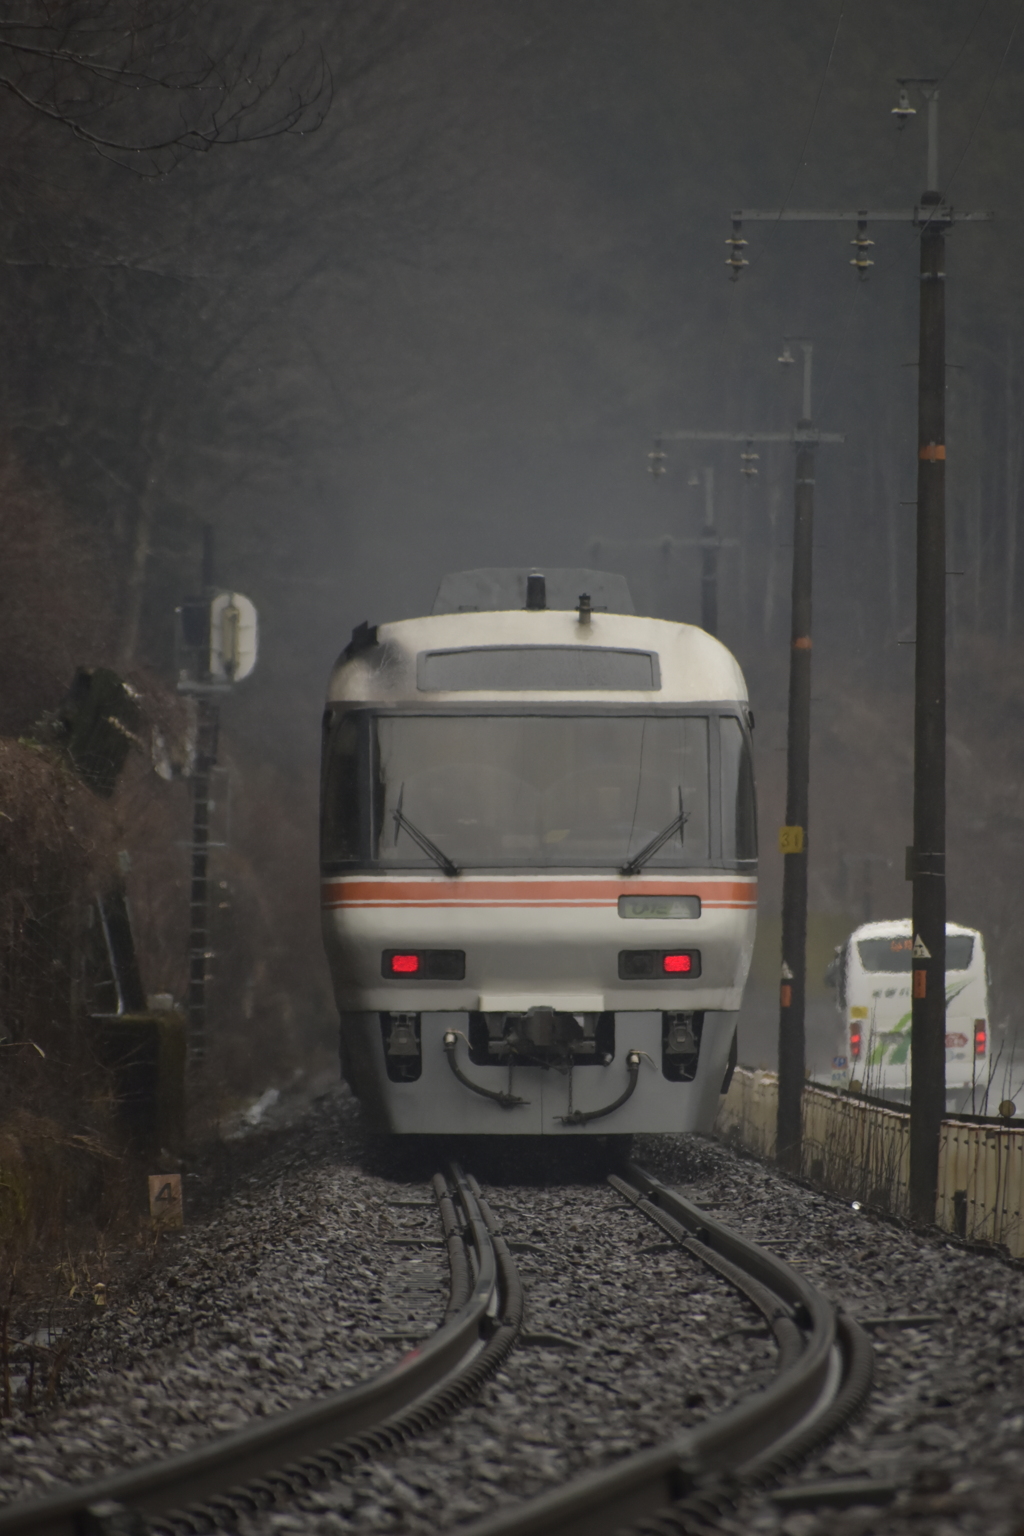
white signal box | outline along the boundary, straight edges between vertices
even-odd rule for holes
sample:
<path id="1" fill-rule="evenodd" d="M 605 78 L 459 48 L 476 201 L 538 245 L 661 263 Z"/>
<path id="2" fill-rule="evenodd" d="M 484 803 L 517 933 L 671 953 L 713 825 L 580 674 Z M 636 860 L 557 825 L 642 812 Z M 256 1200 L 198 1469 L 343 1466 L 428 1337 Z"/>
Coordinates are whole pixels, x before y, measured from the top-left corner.
<path id="1" fill-rule="evenodd" d="M 253 671 L 258 655 L 258 622 L 256 610 L 251 600 L 236 592 L 220 592 L 213 599 L 210 606 L 210 639 L 209 670 L 211 681 L 233 683 L 245 678 Z"/>

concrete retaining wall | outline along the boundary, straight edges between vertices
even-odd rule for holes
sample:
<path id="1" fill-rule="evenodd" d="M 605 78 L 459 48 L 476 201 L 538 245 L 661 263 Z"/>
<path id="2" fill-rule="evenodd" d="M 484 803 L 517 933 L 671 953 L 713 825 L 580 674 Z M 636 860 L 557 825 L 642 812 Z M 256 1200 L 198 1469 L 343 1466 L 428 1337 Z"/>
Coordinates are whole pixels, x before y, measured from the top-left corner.
<path id="1" fill-rule="evenodd" d="M 906 1210 L 909 1151 L 909 1116 L 808 1084 L 803 1095 L 803 1176 L 833 1192 L 902 1215 Z M 936 1224 L 961 1236 L 1005 1245 L 1014 1257 L 1024 1257 L 1024 1128 L 991 1122 L 977 1124 L 950 1120 L 942 1123 Z M 775 1074 L 737 1068 L 716 1122 L 716 1132 L 765 1158 L 774 1157 L 777 1087 Z"/>

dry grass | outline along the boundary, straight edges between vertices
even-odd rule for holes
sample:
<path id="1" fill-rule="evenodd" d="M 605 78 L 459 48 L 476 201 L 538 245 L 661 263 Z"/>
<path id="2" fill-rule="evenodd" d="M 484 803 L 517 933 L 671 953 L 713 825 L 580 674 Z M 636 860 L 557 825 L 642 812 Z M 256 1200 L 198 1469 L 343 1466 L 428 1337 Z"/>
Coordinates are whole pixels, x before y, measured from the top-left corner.
<path id="1" fill-rule="evenodd" d="M 98 985 L 107 966 L 95 900 L 124 877 L 144 989 L 182 999 L 187 989 L 191 814 L 188 762 L 192 707 L 162 677 L 140 669 L 128 675 L 145 719 L 110 799 L 99 798 L 85 786 L 48 727 L 79 667 L 113 665 L 120 616 L 118 546 L 88 529 L 18 468 L 8 445 L 0 438 L 0 1416 L 56 1391 L 63 1357 L 53 1329 L 101 1304 L 128 1258 L 152 1245 L 144 1169 L 127 1144 L 110 1075 L 98 1060 L 94 1014 L 112 1007 Z M 214 793 L 220 801 L 229 779 L 236 803 L 229 847 L 213 852 L 209 1055 L 205 1071 L 190 1084 L 190 1125 L 198 1140 L 213 1138 L 225 1109 L 310 1064 L 320 1021 L 333 1018 L 324 969 L 309 965 L 318 930 L 315 818 L 302 819 L 316 798 L 306 785 L 297 811 L 295 788 L 271 768 L 234 763 L 225 738 Z"/>
<path id="2" fill-rule="evenodd" d="M 48 1058 L 66 1047 L 68 1025 L 81 1011 L 90 896 L 108 886 L 117 869 L 114 829 L 108 807 L 88 792 L 56 751 L 0 738 L 0 1037 L 5 1043 L 5 1072 L 0 1083 L 0 1116 L 11 1101 L 11 1064 L 38 1049 Z"/>

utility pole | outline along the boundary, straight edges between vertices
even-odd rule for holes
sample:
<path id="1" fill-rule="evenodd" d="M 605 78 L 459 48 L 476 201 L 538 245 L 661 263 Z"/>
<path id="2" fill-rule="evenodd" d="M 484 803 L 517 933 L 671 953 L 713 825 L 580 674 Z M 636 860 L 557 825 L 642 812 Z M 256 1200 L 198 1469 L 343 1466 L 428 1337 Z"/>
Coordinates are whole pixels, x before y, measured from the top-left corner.
<path id="1" fill-rule="evenodd" d="M 814 444 L 804 441 L 797 446 L 794 494 L 794 525 L 791 600 L 791 633 L 788 707 L 786 821 L 779 843 L 783 856 L 783 875 L 776 1157 L 780 1164 L 793 1174 L 802 1171 L 802 1095 L 805 1077 L 805 1022 L 808 856 L 814 481 Z M 804 366 L 801 428 L 811 428 L 811 375 L 813 347 L 802 342 Z"/>
<path id="2" fill-rule="evenodd" d="M 902 78 L 894 116 L 900 130 L 916 114 L 906 87 L 919 86 L 927 104 L 928 130 L 926 189 L 914 208 L 869 211 L 736 210 L 727 261 L 734 282 L 745 268 L 743 221 L 856 222 L 853 265 L 863 280 L 872 266 L 868 223 L 908 222 L 920 231 L 920 318 L 917 477 L 917 589 L 914 737 L 914 842 L 907 854 L 907 877 L 913 881 L 913 952 L 909 1214 L 915 1222 L 934 1222 L 941 1123 L 945 1108 L 944 1074 L 945 1054 L 945 479 L 945 232 L 955 223 L 991 221 L 991 212 L 956 213 L 943 197 L 938 176 L 938 80 Z"/>
<path id="3" fill-rule="evenodd" d="M 908 860 L 912 887 L 913 974 L 911 1041 L 911 1101 L 909 1202 L 911 1220 L 931 1224 L 935 1219 L 941 1123 L 945 1113 L 946 952 L 946 652 L 945 387 L 945 222 L 939 217 L 942 201 L 938 177 L 938 84 L 920 81 L 928 106 L 927 184 L 920 205 L 935 212 L 935 219 L 924 219 L 921 224 L 918 437 L 913 843 Z"/>
<path id="4" fill-rule="evenodd" d="M 751 473 L 754 443 L 791 442 L 796 449 L 790 666 L 788 711 L 786 824 L 779 832 L 779 847 L 784 857 L 776 1157 L 782 1166 L 793 1173 L 800 1171 L 802 1134 L 801 1110 L 805 1071 L 805 1008 L 810 710 L 812 568 L 814 495 L 814 448 L 820 443 L 844 443 L 845 435 L 818 431 L 811 418 L 812 344 L 801 341 L 804 357 L 802 415 L 792 432 L 710 432 L 686 430 L 663 435 L 674 440 L 744 442 L 743 469 Z M 793 362 L 787 348 L 779 362 Z"/>
<path id="5" fill-rule="evenodd" d="M 739 539 L 719 535 L 716 522 L 714 468 L 707 465 L 703 471 L 704 501 L 704 521 L 697 536 L 680 536 L 670 535 L 654 540 L 594 537 L 587 545 L 587 558 L 598 563 L 624 552 L 633 553 L 643 551 L 668 559 L 674 551 L 696 547 L 701 549 L 701 626 L 707 633 L 718 636 L 718 589 L 719 557 L 721 550 L 737 546 Z M 665 476 L 667 456 L 663 448 L 661 439 L 657 438 L 648 457 L 648 471 L 657 483 Z M 694 471 L 689 480 L 689 485 L 695 488 L 701 485 L 701 477 Z M 744 473 L 757 473 L 744 467 Z"/>

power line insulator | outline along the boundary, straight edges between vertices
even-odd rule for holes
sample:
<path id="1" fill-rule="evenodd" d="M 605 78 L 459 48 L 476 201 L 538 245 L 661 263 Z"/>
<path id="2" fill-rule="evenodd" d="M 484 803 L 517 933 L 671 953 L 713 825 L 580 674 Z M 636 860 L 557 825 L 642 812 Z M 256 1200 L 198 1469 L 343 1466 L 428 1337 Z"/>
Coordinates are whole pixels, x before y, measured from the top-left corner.
<path id="1" fill-rule="evenodd" d="M 901 86 L 899 93 L 897 105 L 891 109 L 891 114 L 896 120 L 897 128 L 901 130 L 905 127 L 908 120 L 916 115 L 916 109 L 911 106 L 906 86 Z"/>
<path id="2" fill-rule="evenodd" d="M 730 249 L 730 253 L 726 260 L 726 264 L 730 269 L 730 280 L 736 282 L 743 268 L 750 265 L 742 254 L 748 243 L 742 236 L 742 221 L 738 219 L 732 219 L 732 234 L 726 242 Z"/>
<path id="3" fill-rule="evenodd" d="M 856 255 L 849 263 L 856 268 L 859 278 L 863 281 L 868 275 L 868 271 L 875 263 L 867 257 L 867 251 L 874 246 L 874 241 L 868 238 L 866 232 L 867 225 L 865 220 L 858 220 L 857 236 L 850 242 L 856 249 Z"/>

